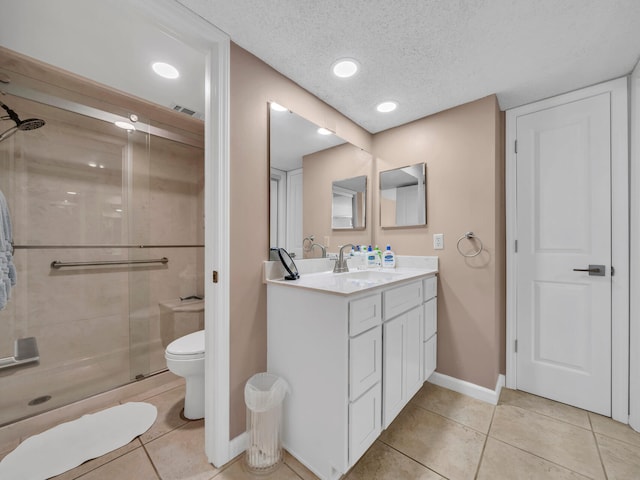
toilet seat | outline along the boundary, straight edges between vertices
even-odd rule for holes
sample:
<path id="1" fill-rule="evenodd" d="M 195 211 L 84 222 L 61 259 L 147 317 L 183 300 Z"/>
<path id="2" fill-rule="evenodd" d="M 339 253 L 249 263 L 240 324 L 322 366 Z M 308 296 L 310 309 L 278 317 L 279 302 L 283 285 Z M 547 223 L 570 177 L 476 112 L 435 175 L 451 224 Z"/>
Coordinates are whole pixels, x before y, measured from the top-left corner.
<path id="1" fill-rule="evenodd" d="M 204 358 L 205 347 L 204 330 L 203 330 L 186 335 L 177 339 L 170 343 L 166 349 L 164 358 L 178 360 L 187 360 Z"/>

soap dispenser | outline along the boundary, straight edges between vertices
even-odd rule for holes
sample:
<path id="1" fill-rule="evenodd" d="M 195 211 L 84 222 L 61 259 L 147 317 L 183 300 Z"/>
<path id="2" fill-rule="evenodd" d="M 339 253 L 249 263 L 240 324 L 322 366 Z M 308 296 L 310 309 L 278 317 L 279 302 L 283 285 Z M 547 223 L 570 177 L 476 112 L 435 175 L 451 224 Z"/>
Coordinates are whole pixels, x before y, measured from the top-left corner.
<path id="1" fill-rule="evenodd" d="M 387 245 L 383 257 L 383 267 L 386 268 L 395 268 L 395 254 L 391 249 L 390 245 Z"/>
<path id="2" fill-rule="evenodd" d="M 376 260 L 377 256 L 373 250 L 371 245 L 368 246 L 368 247 L 366 259 L 367 259 L 367 267 L 370 268 L 374 268 L 378 265 L 377 264 Z"/>
<path id="3" fill-rule="evenodd" d="M 378 267 L 382 267 L 382 252 L 376 244 L 374 251 L 374 252 L 376 255 L 376 266 Z"/>

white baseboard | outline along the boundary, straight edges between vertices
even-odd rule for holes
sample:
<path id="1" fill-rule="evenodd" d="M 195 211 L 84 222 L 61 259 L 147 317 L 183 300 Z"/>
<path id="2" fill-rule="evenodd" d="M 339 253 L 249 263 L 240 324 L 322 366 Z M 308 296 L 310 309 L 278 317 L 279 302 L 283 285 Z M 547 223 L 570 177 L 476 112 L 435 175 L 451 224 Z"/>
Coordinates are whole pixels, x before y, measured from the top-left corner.
<path id="1" fill-rule="evenodd" d="M 247 432 L 243 432 L 243 433 L 239 435 L 230 441 L 229 445 L 230 453 L 230 458 L 233 459 L 237 456 L 244 452 L 247 448 L 248 444 L 248 437 Z"/>
<path id="2" fill-rule="evenodd" d="M 491 404 L 496 405 L 498 401 L 502 387 L 505 385 L 505 375 L 499 375 L 496 384 L 495 391 L 466 381 L 435 372 L 429 377 L 427 381 L 434 384 L 474 398 Z"/>

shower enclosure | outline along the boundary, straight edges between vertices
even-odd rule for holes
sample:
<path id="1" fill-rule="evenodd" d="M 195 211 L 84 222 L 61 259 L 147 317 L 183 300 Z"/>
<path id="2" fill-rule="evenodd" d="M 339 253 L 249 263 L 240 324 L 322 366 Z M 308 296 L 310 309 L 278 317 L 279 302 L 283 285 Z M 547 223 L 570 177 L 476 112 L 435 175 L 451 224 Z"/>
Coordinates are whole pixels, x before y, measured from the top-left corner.
<path id="1" fill-rule="evenodd" d="M 0 426 L 103 392 L 166 369 L 164 348 L 182 329 L 171 330 L 171 307 L 183 297 L 203 296 L 204 230 L 203 222 L 204 160 L 203 121 L 149 106 L 143 113 L 123 107 L 128 97 L 92 83 L 82 90 L 77 76 L 70 86 L 59 83 L 66 76 L 58 71 L 50 78 L 43 78 L 39 68 L 0 60 L 0 101 L 22 119 L 41 119 L 46 123 L 36 130 L 18 129 L 0 140 L 0 189 L 7 199 L 13 225 L 13 257 L 18 277 L 6 307 L 0 311 L 0 357 L 12 356 L 15 340 L 35 336 L 40 361 L 0 370 Z M 204 328 L 202 312 L 190 326 L 192 330 Z M 12 127 L 11 119 L 0 120 L 0 133 Z M 162 123 L 154 118 L 154 111 L 159 111 Z M 176 114 L 176 121 L 166 121 Z"/>

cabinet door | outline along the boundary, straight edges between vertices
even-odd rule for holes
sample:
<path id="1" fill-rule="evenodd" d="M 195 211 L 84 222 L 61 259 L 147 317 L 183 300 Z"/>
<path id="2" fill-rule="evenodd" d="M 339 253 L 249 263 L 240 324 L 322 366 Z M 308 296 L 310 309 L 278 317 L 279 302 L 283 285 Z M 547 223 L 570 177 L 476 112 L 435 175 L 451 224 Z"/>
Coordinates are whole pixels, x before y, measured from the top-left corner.
<path id="1" fill-rule="evenodd" d="M 403 360 L 405 383 L 405 404 L 421 387 L 423 383 L 423 343 L 422 339 L 423 315 L 423 311 L 422 307 L 418 307 L 406 313 L 405 342 L 405 357 Z"/>
<path id="2" fill-rule="evenodd" d="M 376 294 L 360 299 L 349 301 L 349 335 L 353 337 L 367 330 L 380 324 L 382 320 L 381 298 L 380 294 Z"/>
<path id="3" fill-rule="evenodd" d="M 383 420 L 384 428 L 387 428 L 404 406 L 404 385 L 403 370 L 405 326 L 406 326 L 406 313 L 396 318 L 385 323 L 383 330 L 383 346 L 384 350 L 383 369 L 383 412 L 384 410 Z"/>
<path id="4" fill-rule="evenodd" d="M 423 282 L 424 297 L 424 301 L 427 301 L 432 298 L 437 296 L 437 276 L 426 278 Z"/>
<path id="5" fill-rule="evenodd" d="M 437 362 L 437 334 L 434 334 L 428 341 L 424 342 L 424 380 L 426 381 L 432 373 L 436 370 Z"/>
<path id="6" fill-rule="evenodd" d="M 379 326 L 349 340 L 349 396 L 352 401 L 356 399 L 375 384 L 381 380 L 382 376 L 382 348 L 381 327 Z"/>
<path id="7" fill-rule="evenodd" d="M 349 465 L 351 466 L 358 460 L 381 433 L 381 386 L 379 382 L 357 400 L 349 404 Z"/>
<path id="8" fill-rule="evenodd" d="M 391 319 L 423 303 L 422 281 L 417 281 L 412 283 L 388 290 L 383 292 L 383 298 L 384 320 Z"/>
<path id="9" fill-rule="evenodd" d="M 426 341 L 437 332 L 437 298 L 435 297 L 424 303 L 424 341 Z"/>

